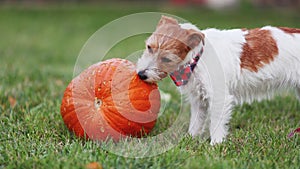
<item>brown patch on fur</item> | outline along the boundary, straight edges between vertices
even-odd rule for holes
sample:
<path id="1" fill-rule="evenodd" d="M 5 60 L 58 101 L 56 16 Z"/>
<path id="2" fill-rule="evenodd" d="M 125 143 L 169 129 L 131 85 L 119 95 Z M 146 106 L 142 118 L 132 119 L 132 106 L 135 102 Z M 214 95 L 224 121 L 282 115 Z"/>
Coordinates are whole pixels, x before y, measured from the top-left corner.
<path id="1" fill-rule="evenodd" d="M 290 34 L 299 33 L 300 33 L 300 29 L 296 28 L 281 27 L 280 27 L 277 27 L 286 33 Z"/>
<path id="2" fill-rule="evenodd" d="M 162 16 L 161 20 L 159 22 L 155 31 L 148 39 L 146 43 L 148 45 L 153 49 L 153 53 L 161 52 L 160 56 L 164 52 L 168 52 L 174 54 L 178 56 L 183 60 L 184 60 L 188 52 L 195 47 L 202 41 L 204 44 L 203 40 L 204 38 L 204 34 L 194 30 L 189 29 L 191 30 L 182 29 L 176 20 L 170 17 Z"/>
<path id="3" fill-rule="evenodd" d="M 150 57 L 154 57 L 157 71 L 158 69 L 160 72 L 169 73 L 175 71 L 181 63 L 186 57 L 189 51 L 194 48 L 202 42 L 204 43 L 204 34 L 198 31 L 190 29 L 182 29 L 176 20 L 170 17 L 162 16 L 162 17 L 157 26 L 156 29 L 150 37 L 146 41 L 146 51 L 143 53 Z"/>
<path id="4" fill-rule="evenodd" d="M 241 68 L 251 70 L 249 71 L 256 72 L 266 64 L 269 64 L 278 54 L 278 48 L 275 40 L 272 36 L 270 31 L 268 30 L 263 30 L 258 28 L 256 29 L 249 30 L 248 34 L 245 35 L 246 42 L 243 46 L 243 51 L 241 55 Z"/>
<path id="5" fill-rule="evenodd" d="M 158 55 L 163 55 L 164 52 L 169 52 L 174 54 L 178 56 L 182 59 L 184 59 L 186 55 L 190 50 L 190 46 L 189 48 L 186 43 L 187 32 L 179 27 L 179 25 L 173 25 L 167 24 L 169 25 L 163 25 L 157 28 L 155 32 L 151 35 L 147 41 L 149 46 L 152 48 L 154 53 L 160 52 L 159 53 L 161 54 Z"/>
<path id="6" fill-rule="evenodd" d="M 178 25 L 178 23 L 176 19 L 169 17 L 163 15 L 160 20 L 157 26 L 158 27 L 165 24 L 169 24 Z"/>

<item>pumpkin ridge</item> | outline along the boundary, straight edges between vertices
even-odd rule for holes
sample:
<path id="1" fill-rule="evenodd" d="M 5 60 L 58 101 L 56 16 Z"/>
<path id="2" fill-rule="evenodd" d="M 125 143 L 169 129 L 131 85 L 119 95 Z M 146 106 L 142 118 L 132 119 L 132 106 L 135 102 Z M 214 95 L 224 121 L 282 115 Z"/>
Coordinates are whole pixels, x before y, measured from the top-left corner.
<path id="1" fill-rule="evenodd" d="M 132 123 L 136 123 L 142 125 L 142 124 L 153 123 L 153 121 L 148 122 L 144 123 L 133 121 L 128 119 L 120 113 L 113 113 L 114 112 L 115 112 L 116 107 L 112 107 L 111 109 L 107 108 L 106 109 L 105 113 L 103 113 L 104 115 L 105 120 L 108 121 L 109 121 L 110 124 L 117 124 L 115 125 L 111 125 L 111 127 L 115 130 L 122 130 L 123 132 L 124 128 L 123 130 L 124 125 L 123 127 L 116 125 L 121 122 L 118 120 L 119 119 L 123 119 L 128 122 Z M 112 117 L 106 114 L 110 114 L 108 113 L 112 113 L 117 117 L 119 118 L 117 119 L 117 118 L 113 119 L 111 118 Z M 131 112 L 127 112 L 129 113 L 132 115 L 134 115 L 130 113 Z M 136 112 L 135 114 L 137 114 Z"/>

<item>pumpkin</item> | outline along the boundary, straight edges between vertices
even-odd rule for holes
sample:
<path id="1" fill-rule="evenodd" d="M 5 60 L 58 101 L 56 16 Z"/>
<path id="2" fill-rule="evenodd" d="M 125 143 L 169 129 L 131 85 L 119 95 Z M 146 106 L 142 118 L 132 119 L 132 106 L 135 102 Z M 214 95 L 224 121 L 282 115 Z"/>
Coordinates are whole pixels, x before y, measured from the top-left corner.
<path id="1" fill-rule="evenodd" d="M 160 107 L 160 96 L 157 84 L 150 84 L 143 81 L 139 78 L 135 71 L 135 66 L 132 62 L 122 59 L 117 59 L 115 58 L 92 65 L 72 80 L 65 90 L 61 106 L 61 115 L 65 124 L 69 130 L 75 133 L 78 137 L 91 139 L 94 140 L 106 140 L 108 137 L 114 140 L 118 140 L 124 136 L 128 136 L 141 137 L 147 134 L 151 131 L 155 124 Z"/>

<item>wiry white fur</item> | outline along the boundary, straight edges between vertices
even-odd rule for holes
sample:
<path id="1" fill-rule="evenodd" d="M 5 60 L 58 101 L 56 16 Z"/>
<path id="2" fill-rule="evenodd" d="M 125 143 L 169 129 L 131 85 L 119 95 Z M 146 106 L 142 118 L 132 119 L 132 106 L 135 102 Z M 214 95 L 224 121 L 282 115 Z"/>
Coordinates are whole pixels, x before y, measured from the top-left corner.
<path id="1" fill-rule="evenodd" d="M 198 64 L 193 73 L 192 77 L 187 85 L 180 87 L 182 92 L 187 95 L 191 105 L 191 119 L 189 132 L 192 136 L 201 135 L 208 129 L 211 137 L 211 144 L 219 143 L 223 141 L 228 133 L 227 124 L 230 120 L 232 108 L 237 104 L 245 102 L 251 103 L 254 100 L 259 100 L 271 97 L 273 93 L 281 89 L 291 88 L 295 88 L 300 97 L 300 34 L 288 34 L 277 28 L 268 26 L 263 28 L 271 31 L 272 35 L 276 42 L 279 50 L 279 53 L 272 62 L 259 69 L 259 72 L 252 72 L 246 69 L 241 69 L 240 64 L 240 58 L 243 44 L 246 42 L 244 35 L 248 33 L 239 29 L 227 30 L 208 29 L 201 31 L 205 36 L 204 52 Z M 213 89 L 214 83 L 219 83 L 218 76 L 222 75 L 222 71 L 224 75 L 224 88 L 217 91 Z M 197 47 L 188 54 L 188 60 L 192 58 L 201 48 L 201 44 Z M 181 28 L 188 29 L 194 29 L 200 31 L 194 25 L 188 24 L 183 24 Z M 218 75 L 212 75 L 212 71 L 208 71 L 208 66 L 212 66 L 215 71 L 221 71 Z M 214 63 L 213 58 L 218 58 L 221 67 Z M 217 76 L 214 81 L 212 76 Z M 211 101 L 215 98 L 215 102 Z"/>

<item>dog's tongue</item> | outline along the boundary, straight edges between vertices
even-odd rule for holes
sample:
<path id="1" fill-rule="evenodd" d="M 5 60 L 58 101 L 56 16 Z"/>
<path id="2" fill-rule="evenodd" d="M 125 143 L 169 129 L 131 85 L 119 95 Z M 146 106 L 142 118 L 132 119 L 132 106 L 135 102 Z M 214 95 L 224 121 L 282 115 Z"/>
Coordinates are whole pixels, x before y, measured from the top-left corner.
<path id="1" fill-rule="evenodd" d="M 296 129 L 289 134 L 288 137 L 289 138 L 293 137 L 296 133 L 300 133 L 300 127 Z"/>

